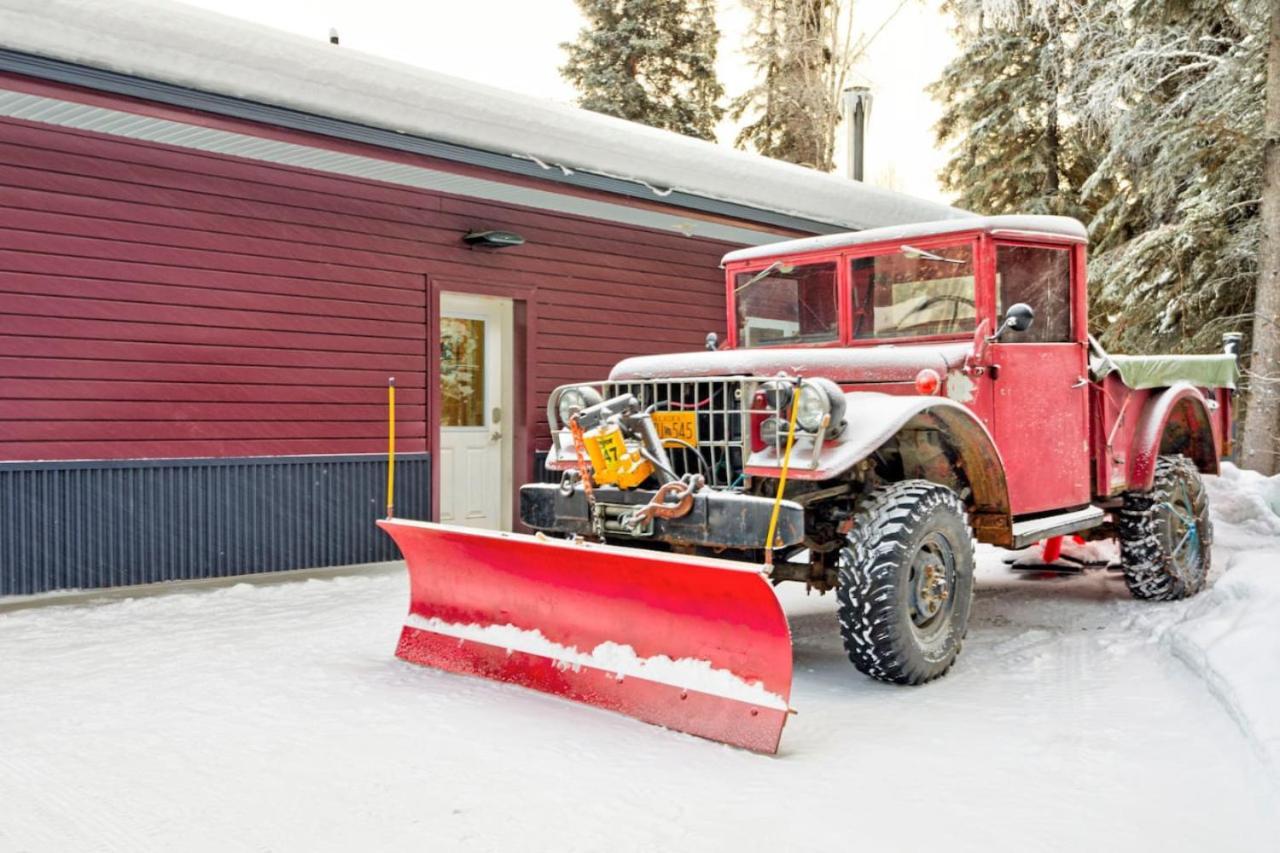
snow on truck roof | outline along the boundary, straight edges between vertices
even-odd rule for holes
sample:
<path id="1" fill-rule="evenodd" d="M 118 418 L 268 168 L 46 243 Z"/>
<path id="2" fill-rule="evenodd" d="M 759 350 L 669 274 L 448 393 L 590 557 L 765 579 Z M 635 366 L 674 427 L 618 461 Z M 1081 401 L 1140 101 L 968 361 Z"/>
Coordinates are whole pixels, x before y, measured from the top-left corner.
<path id="1" fill-rule="evenodd" d="M 676 192 L 836 227 L 857 229 L 970 215 L 955 208 L 547 100 L 541 100 L 329 44 L 322 37 L 307 38 L 165 0 L 0 0 L 0 46 L 22 53 L 415 136 L 536 162 L 550 176 L 583 172 L 648 186 L 647 196 L 660 203 Z"/>
<path id="2" fill-rule="evenodd" d="M 824 235 L 772 243 L 734 251 L 723 256 L 722 265 L 770 257 L 828 250 L 874 243 L 897 241 L 976 230 L 991 233 L 1014 233 L 1022 235 L 1037 235 L 1081 241 L 1087 241 L 1086 228 L 1077 220 L 1069 217 L 1042 215 L 1000 215 L 895 225 L 853 232 Z"/>

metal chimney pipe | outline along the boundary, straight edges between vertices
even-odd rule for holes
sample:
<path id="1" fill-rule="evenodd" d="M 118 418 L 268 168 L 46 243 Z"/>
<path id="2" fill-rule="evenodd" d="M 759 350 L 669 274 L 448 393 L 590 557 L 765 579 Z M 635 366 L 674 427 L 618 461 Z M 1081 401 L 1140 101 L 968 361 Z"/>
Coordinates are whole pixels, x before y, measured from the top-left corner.
<path id="1" fill-rule="evenodd" d="M 848 177 L 860 181 L 864 180 L 865 152 L 865 133 L 872 102 L 871 90 L 864 86 L 852 86 L 841 92 L 848 137 Z"/>

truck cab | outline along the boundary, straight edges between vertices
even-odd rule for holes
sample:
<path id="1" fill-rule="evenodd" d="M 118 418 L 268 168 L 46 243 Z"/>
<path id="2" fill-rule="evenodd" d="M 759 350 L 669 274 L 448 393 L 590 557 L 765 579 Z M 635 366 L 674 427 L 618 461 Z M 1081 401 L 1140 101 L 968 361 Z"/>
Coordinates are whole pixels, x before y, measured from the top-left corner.
<path id="1" fill-rule="evenodd" d="M 895 394 L 937 394 L 968 407 L 992 436 L 1005 472 L 1010 512 L 1015 516 L 1086 506 L 1091 496 L 1088 444 L 1088 333 L 1085 270 L 1086 233 L 1076 220 L 1052 217 L 995 217 L 968 224 L 965 220 L 802 240 L 740 251 L 724 258 L 732 315 L 728 339 L 729 348 L 802 347 L 847 350 L 846 368 L 833 368 L 843 389 Z M 902 364 L 918 359 L 917 371 L 865 371 L 858 366 L 890 351 Z M 1018 330 L 1006 324 L 1013 306 L 1030 307 L 1028 327 Z"/>

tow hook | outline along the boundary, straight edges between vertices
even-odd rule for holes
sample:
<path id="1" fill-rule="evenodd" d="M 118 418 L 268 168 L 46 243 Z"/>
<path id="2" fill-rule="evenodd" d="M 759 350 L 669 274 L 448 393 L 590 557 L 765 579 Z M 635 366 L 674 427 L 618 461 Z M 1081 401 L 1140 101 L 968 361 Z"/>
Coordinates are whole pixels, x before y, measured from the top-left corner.
<path id="1" fill-rule="evenodd" d="M 630 513 L 621 520 L 624 527 L 639 528 L 649 523 L 655 518 L 671 519 L 683 517 L 691 510 L 695 493 L 706 485 L 702 475 L 693 474 L 686 476 L 679 480 L 666 483 L 659 488 L 647 504 Z"/>

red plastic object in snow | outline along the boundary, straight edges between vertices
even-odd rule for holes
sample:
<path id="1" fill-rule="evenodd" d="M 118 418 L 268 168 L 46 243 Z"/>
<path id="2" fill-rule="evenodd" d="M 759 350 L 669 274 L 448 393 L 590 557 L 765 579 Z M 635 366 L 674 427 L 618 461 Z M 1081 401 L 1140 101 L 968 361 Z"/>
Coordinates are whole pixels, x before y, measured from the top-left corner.
<path id="1" fill-rule="evenodd" d="M 652 723 L 760 752 L 775 753 L 788 714 L 792 672 L 791 642 L 785 614 L 759 567 L 737 562 L 388 518 L 377 523 L 393 537 L 405 557 L 411 580 L 411 608 L 396 653 L 406 661 L 516 684 L 625 714 Z"/>
<path id="2" fill-rule="evenodd" d="M 1042 560 L 1045 564 L 1051 564 L 1058 560 L 1062 555 L 1062 547 L 1064 543 L 1064 536 L 1055 536 L 1043 541 Z M 1081 545 L 1085 544 L 1085 539 L 1078 535 L 1072 535 L 1072 541 L 1077 545 Z"/>
<path id="3" fill-rule="evenodd" d="M 1047 564 L 1053 563 L 1061 556 L 1063 540 L 1063 536 L 1054 536 L 1044 541 L 1042 557 L 1043 562 Z"/>

